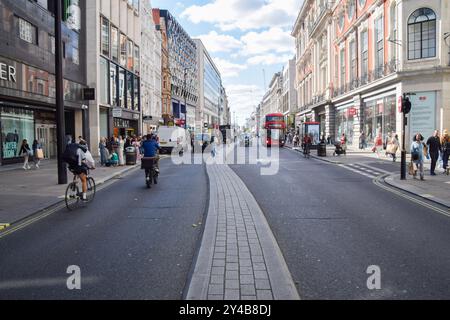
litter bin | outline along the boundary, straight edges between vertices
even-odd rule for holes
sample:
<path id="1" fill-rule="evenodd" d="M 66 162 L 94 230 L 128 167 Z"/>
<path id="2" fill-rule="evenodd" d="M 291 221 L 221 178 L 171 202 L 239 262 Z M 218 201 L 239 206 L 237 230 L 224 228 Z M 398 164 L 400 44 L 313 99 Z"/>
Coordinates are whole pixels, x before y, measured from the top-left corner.
<path id="1" fill-rule="evenodd" d="M 324 143 L 320 143 L 318 146 L 318 156 L 321 157 L 326 157 L 327 155 L 327 145 Z"/>
<path id="2" fill-rule="evenodd" d="M 137 151 L 135 147 L 127 147 L 125 151 L 126 157 L 126 165 L 136 165 L 137 161 Z"/>

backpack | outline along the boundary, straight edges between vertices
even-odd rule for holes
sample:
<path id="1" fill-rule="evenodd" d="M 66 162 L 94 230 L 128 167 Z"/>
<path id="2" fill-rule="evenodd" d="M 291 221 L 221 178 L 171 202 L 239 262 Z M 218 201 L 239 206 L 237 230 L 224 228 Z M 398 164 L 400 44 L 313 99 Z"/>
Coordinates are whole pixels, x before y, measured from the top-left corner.
<path id="1" fill-rule="evenodd" d="M 62 156 L 62 160 L 68 164 L 71 165 L 77 165 L 78 163 L 78 156 L 77 152 L 81 147 L 80 145 L 76 143 L 72 143 L 67 145 L 65 150 Z"/>

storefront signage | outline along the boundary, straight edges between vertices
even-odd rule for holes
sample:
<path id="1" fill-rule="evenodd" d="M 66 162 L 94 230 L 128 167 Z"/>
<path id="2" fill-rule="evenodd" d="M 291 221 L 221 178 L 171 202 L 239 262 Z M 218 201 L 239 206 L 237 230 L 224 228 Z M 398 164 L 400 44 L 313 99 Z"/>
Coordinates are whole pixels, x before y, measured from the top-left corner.
<path id="1" fill-rule="evenodd" d="M 133 119 L 135 120 L 139 120 L 140 119 L 140 115 L 135 113 L 133 115 Z"/>
<path id="2" fill-rule="evenodd" d="M 16 75 L 16 71 L 15 67 L 0 62 L 0 80 L 2 80 L 16 83 L 17 82 Z"/>
<path id="3" fill-rule="evenodd" d="M 411 113 L 410 118 L 410 134 L 413 135 L 417 133 L 420 133 L 426 138 L 430 137 L 433 133 L 435 129 L 436 123 L 436 92 L 432 91 L 433 92 L 416 92 L 416 95 L 411 95 L 410 98 L 412 105 Z"/>
<path id="4" fill-rule="evenodd" d="M 92 101 L 96 99 L 95 88 L 84 88 L 83 91 L 83 100 L 90 101 Z"/>
<path id="5" fill-rule="evenodd" d="M 121 119 L 114 119 L 114 127 L 119 128 L 130 128 L 130 124 L 129 120 Z"/>
<path id="6" fill-rule="evenodd" d="M 114 108 L 112 114 L 114 118 L 118 118 L 122 117 L 122 109 L 120 108 Z"/>
<path id="7" fill-rule="evenodd" d="M 356 116 L 357 114 L 357 109 L 355 108 L 349 108 L 348 111 L 348 115 L 351 116 Z"/>

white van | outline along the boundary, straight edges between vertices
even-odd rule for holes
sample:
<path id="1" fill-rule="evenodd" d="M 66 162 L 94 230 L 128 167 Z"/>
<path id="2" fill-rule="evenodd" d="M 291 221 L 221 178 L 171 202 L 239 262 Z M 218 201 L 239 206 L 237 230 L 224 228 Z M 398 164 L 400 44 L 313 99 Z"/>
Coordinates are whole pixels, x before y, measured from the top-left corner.
<path id="1" fill-rule="evenodd" d="M 188 134 L 186 130 L 182 128 L 178 127 L 173 127 L 161 126 L 158 130 L 159 143 L 162 152 L 167 153 L 171 153 L 175 149 L 179 150 L 179 152 L 183 152 L 188 150 Z"/>

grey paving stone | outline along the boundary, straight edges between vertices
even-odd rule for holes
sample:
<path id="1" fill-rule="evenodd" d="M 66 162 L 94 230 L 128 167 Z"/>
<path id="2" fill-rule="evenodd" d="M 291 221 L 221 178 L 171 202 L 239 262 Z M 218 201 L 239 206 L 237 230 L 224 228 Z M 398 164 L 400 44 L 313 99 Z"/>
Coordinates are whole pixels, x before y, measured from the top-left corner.
<path id="1" fill-rule="evenodd" d="M 210 284 L 209 287 L 208 294 L 213 295 L 223 295 L 224 291 L 224 285 L 222 284 Z"/>
<path id="2" fill-rule="evenodd" d="M 225 288 L 228 289 L 238 289 L 240 288 L 240 284 L 239 280 L 226 280 L 225 283 Z"/>
<path id="3" fill-rule="evenodd" d="M 227 254 L 226 259 L 227 264 L 228 262 L 233 263 L 238 263 L 239 261 L 239 257 L 235 255 L 231 256 L 228 256 Z"/>
<path id="4" fill-rule="evenodd" d="M 249 274 L 253 274 L 253 268 L 251 267 L 240 267 L 240 269 L 239 270 L 241 275 Z"/>
<path id="5" fill-rule="evenodd" d="M 257 300 L 257 297 L 255 296 L 241 296 L 241 300 Z"/>
<path id="6" fill-rule="evenodd" d="M 244 285 L 247 284 L 255 284 L 255 280 L 253 275 L 241 275 L 240 278 L 240 283 Z"/>
<path id="7" fill-rule="evenodd" d="M 226 263 L 226 270 L 229 271 L 239 271 L 239 264 L 237 263 Z"/>
<path id="8" fill-rule="evenodd" d="M 224 275 L 225 273 L 225 268 L 223 267 L 212 267 L 211 272 L 212 275 Z"/>
<path id="9" fill-rule="evenodd" d="M 253 262 L 253 269 L 256 271 L 266 271 L 266 267 L 265 263 L 259 262 Z"/>
<path id="10" fill-rule="evenodd" d="M 224 267 L 225 265 L 225 259 L 214 259 L 213 262 L 213 267 Z"/>
<path id="11" fill-rule="evenodd" d="M 272 290 L 257 290 L 257 299 L 260 300 L 273 300 Z"/>
<path id="12" fill-rule="evenodd" d="M 232 300 L 237 301 L 235 300 L 240 300 L 240 290 L 228 289 L 226 289 L 224 299 L 227 300 Z"/>
<path id="13" fill-rule="evenodd" d="M 217 301 L 224 300 L 224 296 L 222 295 L 215 295 L 212 294 L 208 295 L 208 300 Z"/>
<path id="14" fill-rule="evenodd" d="M 214 255 L 214 259 L 225 259 L 226 255 L 226 253 L 225 252 L 219 253 L 221 252 L 217 253 L 217 251 Z"/>
<path id="15" fill-rule="evenodd" d="M 256 279 L 255 281 L 255 285 L 257 290 L 271 290 L 271 286 L 269 280 L 261 279 Z"/>
<path id="16" fill-rule="evenodd" d="M 224 280 L 224 275 L 211 275 L 210 283 L 213 284 L 222 284 L 223 286 Z"/>
<path id="17" fill-rule="evenodd" d="M 236 271 L 227 270 L 225 274 L 225 279 L 228 280 L 239 280 L 239 273 L 236 269 Z"/>
<path id="18" fill-rule="evenodd" d="M 252 267 L 252 260 L 248 259 L 244 259 L 241 257 L 239 261 L 240 266 L 243 267 Z"/>
<path id="19" fill-rule="evenodd" d="M 215 247 L 215 253 L 225 253 L 226 251 L 226 247 Z"/>
<path id="20" fill-rule="evenodd" d="M 255 280 L 256 279 L 269 279 L 268 275 L 266 271 L 254 271 Z"/>
<path id="21" fill-rule="evenodd" d="M 252 261 L 255 263 L 264 263 L 265 261 L 263 256 L 261 255 L 253 255 L 252 253 Z"/>
<path id="22" fill-rule="evenodd" d="M 244 285 L 244 284 L 240 286 L 242 296 L 247 295 L 256 295 L 256 290 L 254 285 Z"/>

